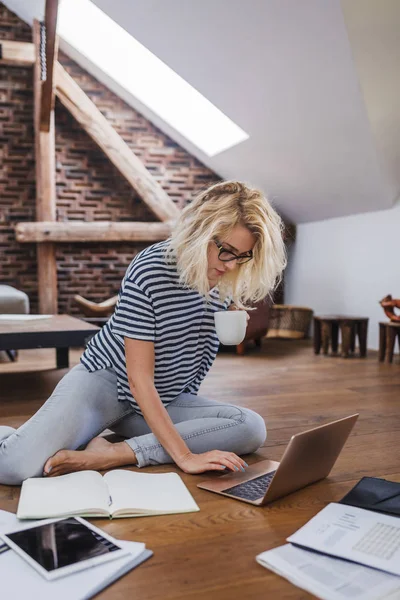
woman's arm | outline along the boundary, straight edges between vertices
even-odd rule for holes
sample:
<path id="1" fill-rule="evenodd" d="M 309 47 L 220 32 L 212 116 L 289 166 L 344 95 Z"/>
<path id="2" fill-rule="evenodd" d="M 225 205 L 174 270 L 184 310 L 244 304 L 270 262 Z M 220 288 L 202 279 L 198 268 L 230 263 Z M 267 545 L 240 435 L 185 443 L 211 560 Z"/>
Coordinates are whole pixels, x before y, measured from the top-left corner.
<path id="1" fill-rule="evenodd" d="M 245 464 L 243 460 L 233 453 L 215 450 L 200 454 L 193 454 L 177 431 L 167 411 L 163 405 L 154 384 L 154 343 L 125 337 L 125 348 L 127 371 L 131 392 L 140 408 L 148 425 L 158 440 L 174 461 L 186 473 L 199 473 L 209 470 L 220 470 L 226 467 L 233 471 L 237 468 L 243 468 Z"/>

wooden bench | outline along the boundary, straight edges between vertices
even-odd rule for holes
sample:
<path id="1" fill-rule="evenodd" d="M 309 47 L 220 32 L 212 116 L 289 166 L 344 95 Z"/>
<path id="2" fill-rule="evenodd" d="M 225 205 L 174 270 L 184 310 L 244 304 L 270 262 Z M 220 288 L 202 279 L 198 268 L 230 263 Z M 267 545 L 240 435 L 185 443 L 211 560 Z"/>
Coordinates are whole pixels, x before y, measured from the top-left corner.
<path id="1" fill-rule="evenodd" d="M 323 354 L 327 355 L 331 344 L 332 354 L 338 354 L 338 345 L 339 329 L 341 334 L 341 356 L 346 358 L 355 351 L 356 336 L 358 335 L 360 355 L 362 357 L 366 357 L 367 351 L 367 342 L 368 318 L 364 317 L 354 317 L 338 315 L 328 315 L 324 316 L 318 316 L 314 317 L 314 350 L 315 354 L 319 354 L 322 346 Z"/>

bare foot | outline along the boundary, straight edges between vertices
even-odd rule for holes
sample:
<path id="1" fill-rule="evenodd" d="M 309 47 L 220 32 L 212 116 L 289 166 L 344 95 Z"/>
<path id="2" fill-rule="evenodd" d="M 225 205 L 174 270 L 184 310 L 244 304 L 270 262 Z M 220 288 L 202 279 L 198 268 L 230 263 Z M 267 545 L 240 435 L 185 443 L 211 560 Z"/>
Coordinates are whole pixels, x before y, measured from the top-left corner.
<path id="1" fill-rule="evenodd" d="M 60 450 L 53 456 L 47 460 L 44 468 L 43 475 L 52 477 L 82 470 L 101 470 L 129 464 L 136 464 L 136 455 L 126 442 L 121 442 L 113 444 L 101 437 L 97 437 L 89 442 L 85 449 L 80 451 L 66 450 Z"/>

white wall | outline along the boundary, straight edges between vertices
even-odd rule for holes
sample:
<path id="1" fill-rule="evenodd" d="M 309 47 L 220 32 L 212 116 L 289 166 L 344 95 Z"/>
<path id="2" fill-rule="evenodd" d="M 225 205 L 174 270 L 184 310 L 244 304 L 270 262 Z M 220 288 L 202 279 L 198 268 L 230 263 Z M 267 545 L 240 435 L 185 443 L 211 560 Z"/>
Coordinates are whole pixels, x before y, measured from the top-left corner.
<path id="1" fill-rule="evenodd" d="M 95 4 L 204 95 L 249 134 L 249 139 L 212 157 L 207 156 L 130 93 L 125 91 L 81 53 L 60 41 L 60 46 L 76 61 L 220 176 L 249 181 L 273 198 L 279 210 L 289 221 L 300 223 L 391 208 L 400 187 L 400 147 L 398 109 L 400 98 L 398 68 L 400 15 L 399 0 L 341 0 L 310 0 L 93 0 Z M 43 17 L 44 0 L 3 0 L 5 4 L 30 23 L 33 16 Z M 161 84 L 161 94 L 168 94 Z"/>
<path id="2" fill-rule="evenodd" d="M 289 265 L 285 279 L 285 303 L 311 307 L 317 314 L 343 314 L 365 316 L 369 317 L 368 348 L 377 349 L 379 345 L 378 322 L 387 319 L 378 301 L 390 293 L 395 298 L 400 298 L 400 201 L 392 209 L 382 211 L 298 225 L 296 239 L 290 251 Z"/>

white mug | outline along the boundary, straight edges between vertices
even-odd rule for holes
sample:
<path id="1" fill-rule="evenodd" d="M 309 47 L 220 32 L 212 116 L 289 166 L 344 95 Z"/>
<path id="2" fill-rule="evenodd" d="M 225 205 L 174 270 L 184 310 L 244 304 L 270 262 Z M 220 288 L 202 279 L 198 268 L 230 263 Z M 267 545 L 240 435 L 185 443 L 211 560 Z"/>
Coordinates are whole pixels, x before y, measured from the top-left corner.
<path id="1" fill-rule="evenodd" d="M 234 310 L 229 311 L 218 311 L 214 313 L 214 318 L 217 335 L 222 344 L 227 345 L 238 345 L 244 340 L 247 324 L 247 315 L 246 311 Z"/>

